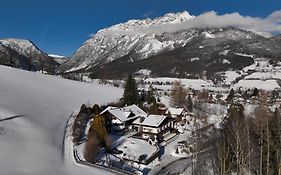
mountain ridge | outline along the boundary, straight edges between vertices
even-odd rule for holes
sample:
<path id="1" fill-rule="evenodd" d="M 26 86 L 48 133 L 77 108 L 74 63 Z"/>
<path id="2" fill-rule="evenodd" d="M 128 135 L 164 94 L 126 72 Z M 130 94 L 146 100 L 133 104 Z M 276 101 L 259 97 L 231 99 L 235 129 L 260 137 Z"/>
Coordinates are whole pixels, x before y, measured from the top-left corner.
<path id="1" fill-rule="evenodd" d="M 275 58 L 279 54 L 280 44 L 276 46 L 277 39 L 273 43 L 270 38 L 266 38 L 254 32 L 230 26 L 224 27 L 219 27 L 192 28 L 175 32 L 159 32 L 153 33 L 155 30 L 155 26 L 167 25 L 175 23 L 181 24 L 195 18 L 187 12 L 183 12 L 174 14 L 170 13 L 158 18 L 138 20 L 130 20 L 124 23 L 117 24 L 99 31 L 89 39 L 85 41 L 75 53 L 70 60 L 62 64 L 59 70 L 60 73 L 68 73 L 83 72 L 92 73 L 97 78 L 101 77 L 99 72 L 104 72 L 105 66 L 108 71 L 114 72 L 118 71 L 113 67 L 124 67 L 116 64 L 127 63 L 123 71 L 129 73 L 135 73 L 125 71 L 131 69 L 130 66 L 136 66 L 133 71 L 137 71 L 147 66 L 142 64 L 154 61 L 148 61 L 145 59 L 153 59 L 158 56 L 165 57 L 174 53 L 174 57 L 169 57 L 169 59 L 175 59 L 177 53 L 173 50 L 182 51 L 182 48 L 189 49 L 189 56 L 197 57 L 200 56 L 204 60 L 210 59 L 217 62 L 221 62 L 223 55 L 218 53 L 224 52 L 224 47 L 234 47 L 229 50 L 233 50 L 232 57 L 237 57 L 234 52 L 253 55 L 256 57 L 265 56 L 271 58 Z M 179 73 L 194 74 L 200 73 L 202 76 L 204 71 L 211 71 L 208 69 L 198 69 L 202 72 L 192 71 L 182 68 Z M 195 41 L 208 45 L 208 49 L 202 49 L 200 45 L 196 48 L 189 46 L 185 47 L 191 42 L 196 44 Z M 229 69 L 234 69 L 241 68 L 241 66 L 225 66 Z M 156 64 L 149 67 L 157 67 L 161 60 L 159 59 Z M 176 61 L 162 60 L 168 64 Z M 205 55 L 199 54 L 203 50 L 207 50 Z M 214 67 L 224 67 L 220 63 Z M 224 45 L 222 44 L 227 42 L 231 46 Z M 215 60 L 214 56 L 221 57 Z M 117 73 L 122 74 L 121 69 Z M 171 73 L 170 76 L 177 76 Z M 139 62 L 144 62 L 137 66 Z M 209 64 L 207 61 L 203 64 Z M 155 75 L 160 74 L 157 71 Z M 181 60 L 179 64 L 184 62 Z M 190 58 L 182 58 L 185 59 L 192 59 Z M 247 66 L 248 64 L 242 65 Z"/>
<path id="2" fill-rule="evenodd" d="M 58 63 L 54 61 L 54 59 L 50 57 L 35 45 L 31 40 L 23 39 L 9 38 L 5 38 L 7 39 L 0 39 L 0 64 L 9 66 L 22 69 L 33 71 L 39 71 L 39 70 L 54 74 L 59 65 Z"/>

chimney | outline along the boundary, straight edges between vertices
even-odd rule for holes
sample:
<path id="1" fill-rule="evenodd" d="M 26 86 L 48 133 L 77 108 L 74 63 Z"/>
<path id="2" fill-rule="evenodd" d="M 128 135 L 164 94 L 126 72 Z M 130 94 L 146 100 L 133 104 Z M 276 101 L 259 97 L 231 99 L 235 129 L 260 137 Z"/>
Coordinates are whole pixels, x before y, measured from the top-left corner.
<path id="1" fill-rule="evenodd" d="M 140 123 L 144 123 L 143 122 L 145 118 L 146 117 L 141 116 L 140 119 Z"/>

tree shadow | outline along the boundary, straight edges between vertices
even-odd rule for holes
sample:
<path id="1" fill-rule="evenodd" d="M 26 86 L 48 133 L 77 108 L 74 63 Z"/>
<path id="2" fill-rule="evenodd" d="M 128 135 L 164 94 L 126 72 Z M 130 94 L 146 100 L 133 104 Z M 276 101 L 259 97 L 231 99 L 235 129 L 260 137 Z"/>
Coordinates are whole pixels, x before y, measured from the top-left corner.
<path id="1" fill-rule="evenodd" d="M 24 117 L 26 115 L 17 115 L 15 116 L 8 117 L 6 118 L 0 119 L 0 122 L 10 120 L 17 118 Z"/>

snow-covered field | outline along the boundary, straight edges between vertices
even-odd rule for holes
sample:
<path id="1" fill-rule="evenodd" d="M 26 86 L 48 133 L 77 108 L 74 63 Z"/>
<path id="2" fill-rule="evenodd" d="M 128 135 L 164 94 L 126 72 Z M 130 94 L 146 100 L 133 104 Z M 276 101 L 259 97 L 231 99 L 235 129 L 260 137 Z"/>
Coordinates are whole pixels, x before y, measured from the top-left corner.
<path id="1" fill-rule="evenodd" d="M 244 90 L 257 88 L 260 89 L 270 91 L 274 90 L 276 88 L 280 88 L 280 87 L 276 80 L 265 80 L 267 81 L 259 80 L 240 80 L 236 85 L 235 83 L 234 88 L 239 89 L 237 88 L 242 87 Z"/>
<path id="2" fill-rule="evenodd" d="M 65 125 L 71 113 L 80 108 L 82 103 L 91 104 L 95 103 L 102 104 L 117 100 L 122 94 L 122 89 L 94 84 L 81 83 L 52 76 L 29 72 L 3 66 L 0 66 L 0 127 L 4 128 L 4 131 L 0 133 L 0 174 L 7 175 L 24 174 L 69 174 L 111 174 L 102 170 L 83 166 L 75 164 L 72 159 L 64 159 L 62 147 Z"/>
<path id="3" fill-rule="evenodd" d="M 281 80 L 281 67 L 277 66 L 273 67 L 266 58 L 256 58 L 254 63 L 251 65 L 246 67 L 241 71 L 231 71 L 221 72 L 221 74 L 224 78 L 223 84 L 227 85 L 231 85 L 232 87 L 236 89 L 240 87 L 245 90 L 247 89 L 251 89 L 256 88 L 268 91 L 270 91 L 276 88 L 281 88 L 277 81 Z M 240 79 L 239 83 L 233 84 L 235 79 L 239 78 L 237 79 Z"/>
<path id="4" fill-rule="evenodd" d="M 281 77 L 281 72 L 257 72 L 250 74 L 251 75 L 245 77 L 245 79 L 259 79 L 263 80 L 272 79 L 280 79 Z"/>
<path id="5" fill-rule="evenodd" d="M 159 82 L 164 84 L 168 82 L 168 83 L 172 83 L 176 81 L 180 81 L 186 88 L 191 88 L 197 90 L 208 89 L 206 88 L 211 87 L 215 85 L 210 81 L 208 81 L 200 79 L 183 79 L 173 78 L 165 77 L 161 77 L 159 78 L 148 78 L 143 81 L 146 83 L 150 83 L 154 84 Z M 171 89 L 171 86 L 169 85 L 165 85 L 167 86 L 163 89 Z M 164 85 L 161 85 L 157 87 L 160 89 L 162 88 L 160 87 Z"/>

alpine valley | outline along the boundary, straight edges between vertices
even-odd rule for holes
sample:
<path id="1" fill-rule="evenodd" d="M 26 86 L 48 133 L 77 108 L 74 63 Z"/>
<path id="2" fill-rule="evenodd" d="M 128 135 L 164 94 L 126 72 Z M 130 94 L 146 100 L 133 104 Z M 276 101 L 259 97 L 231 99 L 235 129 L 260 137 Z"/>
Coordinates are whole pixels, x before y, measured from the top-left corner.
<path id="1" fill-rule="evenodd" d="M 154 19 L 132 20 L 103 29 L 94 34 L 78 48 L 72 57 L 66 58 L 54 55 L 48 55 L 42 51 L 29 40 L 13 39 L 4 39 L 0 40 L 0 64 L 7 65 L 23 69 L 35 71 L 42 70 L 46 72 L 67 75 L 86 73 L 92 78 L 113 79 L 121 79 L 125 77 L 129 74 L 141 74 L 149 72 L 149 76 L 154 77 L 202 78 L 212 79 L 223 72 L 228 71 L 238 71 L 255 63 L 257 59 L 262 58 L 267 61 L 269 65 L 275 67 L 280 60 L 281 48 L 281 35 L 265 37 L 255 32 L 231 26 L 215 27 L 206 27 L 196 28 L 188 27 L 175 30 L 179 25 L 185 25 L 196 18 L 185 11 L 178 13 L 169 13 L 163 16 Z"/>
<path id="2" fill-rule="evenodd" d="M 170 14 L 155 19 L 133 20 L 110 27 L 99 31 L 88 40 L 78 49 L 70 60 L 60 66 L 58 73 L 91 73 L 92 78 L 122 78 L 126 77 L 128 73 L 137 73 L 141 70 L 149 70 L 151 76 L 157 77 L 161 76 L 178 77 L 183 78 L 203 76 L 210 78 L 214 73 L 229 70 L 241 70 L 245 67 L 254 63 L 256 58 L 265 58 L 273 64 L 280 60 L 281 46 L 281 39 L 280 35 L 267 38 L 253 32 L 230 26 L 217 28 L 213 27 L 203 28 L 189 28 L 181 30 L 176 30 L 168 29 L 178 25 L 186 24 L 195 17 L 186 12 Z"/>
<path id="3" fill-rule="evenodd" d="M 206 15 L 192 16 L 188 12 L 172 13 L 152 19 L 134 19 L 102 29 L 93 34 L 69 57 L 52 54 L 42 50 L 31 41 L 26 39 L 6 38 L 0 40 L 0 174 L 11 175 L 49 174 L 70 175 L 79 174 L 88 175 L 92 174 L 145 175 L 191 174 L 196 175 L 264 175 L 281 175 L 281 34 L 281 9 L 264 18 L 242 17 L 238 12 L 215 17 L 211 22 L 210 16 L 216 16 L 216 12 L 211 12 Z M 57 8 L 69 19 L 73 35 L 65 34 L 61 40 L 56 34 L 66 31 L 67 21 L 63 24 L 63 29 L 53 24 L 46 25 L 55 30 L 51 35 L 55 39 L 53 47 L 59 46 L 62 40 L 65 45 L 79 38 L 79 28 L 92 30 L 87 20 L 76 14 L 105 15 L 91 9 L 87 11 L 83 3 L 69 1 L 67 5 L 63 2 L 63 8 Z M 67 6 L 73 3 L 76 21 L 68 12 Z M 107 7 L 99 7 L 111 17 L 116 14 Z M 227 18 L 232 20 L 233 16 L 248 25 L 237 25 L 235 20 L 228 23 Z M 50 15 L 52 12 L 36 14 L 36 19 Z M 252 21 L 259 22 L 255 30 L 244 26 L 252 26 Z M 78 26 L 77 21 L 86 21 L 85 25 Z M 29 21 L 35 22 L 31 29 L 37 29 L 37 21 Z M 57 48 L 66 51 L 71 48 L 65 47 Z M 112 22 L 102 18 L 101 22 Z M 19 14 L 19 8 L 12 13 Z M 125 15 L 117 20 L 127 19 Z M 266 30 L 259 29 L 266 25 Z M 9 17 L 7 22 L 14 21 Z M 98 26 L 104 24 L 97 21 Z M 55 16 L 60 17 L 58 11 Z"/>

